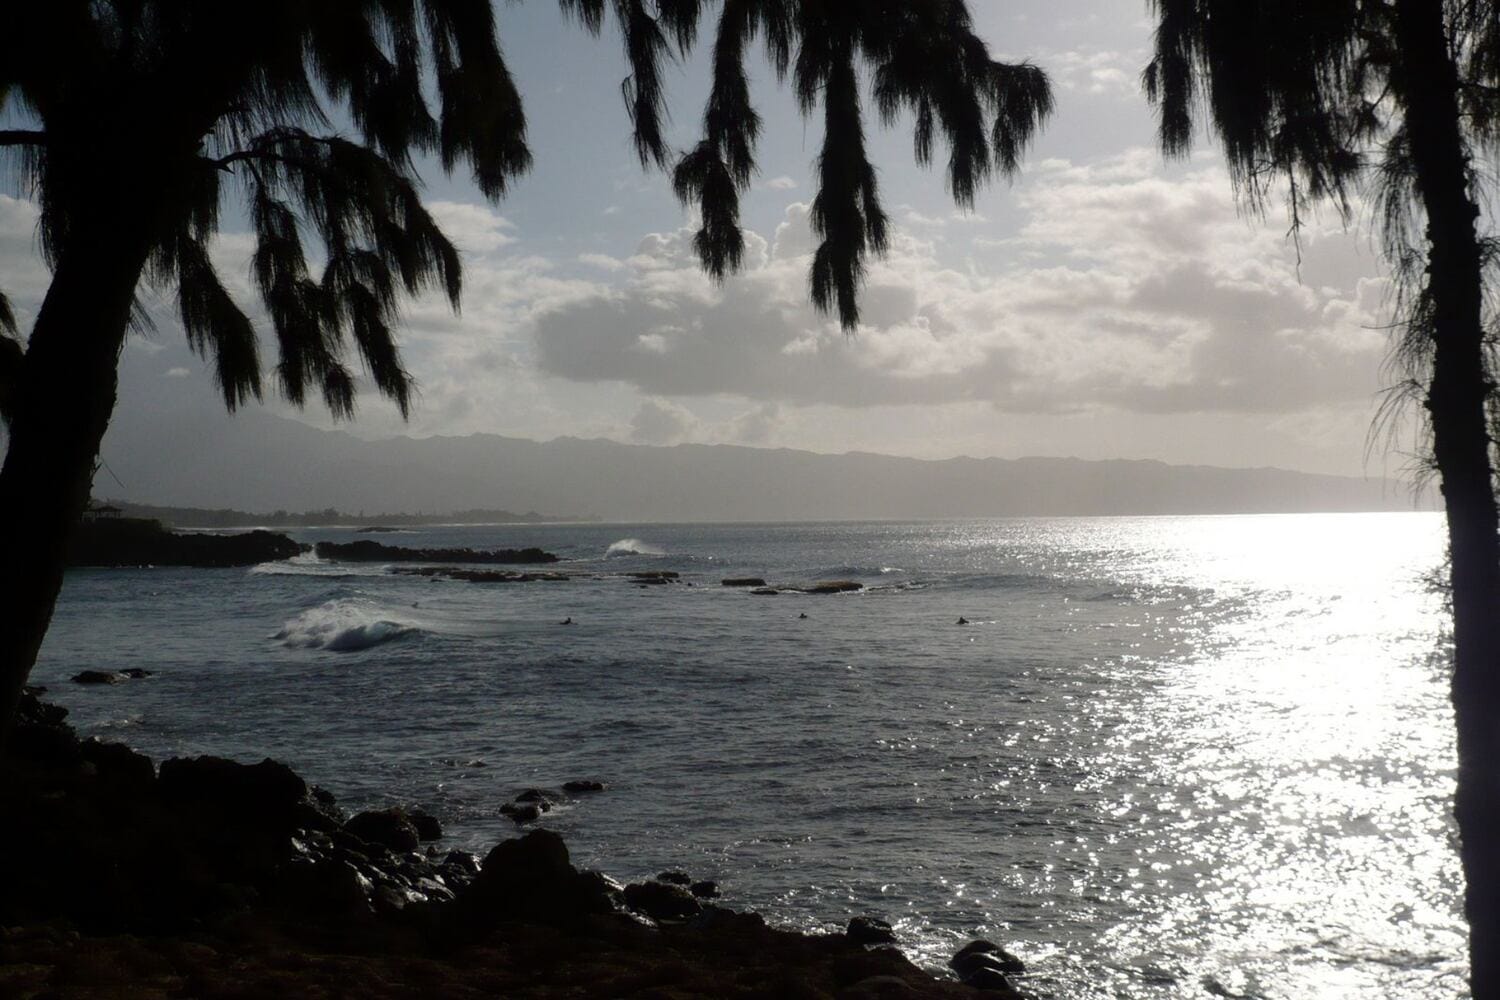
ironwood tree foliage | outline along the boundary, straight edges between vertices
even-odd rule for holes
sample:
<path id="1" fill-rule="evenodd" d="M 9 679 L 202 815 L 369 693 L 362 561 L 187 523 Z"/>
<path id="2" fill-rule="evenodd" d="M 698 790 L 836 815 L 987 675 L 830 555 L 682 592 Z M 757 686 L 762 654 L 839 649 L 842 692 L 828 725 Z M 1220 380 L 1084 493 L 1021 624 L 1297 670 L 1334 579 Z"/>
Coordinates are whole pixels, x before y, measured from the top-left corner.
<path id="1" fill-rule="evenodd" d="M 1481 210 L 1495 195 L 1494 171 L 1483 169 L 1483 157 L 1500 151 L 1500 7 L 1492 0 L 1148 0 L 1157 22 L 1154 57 L 1145 75 L 1146 89 L 1159 106 L 1161 146 L 1169 153 L 1187 152 L 1200 114 L 1221 140 L 1235 186 L 1255 208 L 1284 181 L 1295 229 L 1311 204 L 1330 201 L 1348 218 L 1355 195 L 1368 195 L 1397 281 L 1401 334 L 1395 355 L 1429 438 L 1447 515 L 1454 652 L 1452 687 L 1459 764 L 1455 806 L 1464 872 L 1473 997 L 1500 998 L 1500 523 L 1496 503 L 1496 427 L 1500 427 L 1500 399 L 1496 393 L 1495 235 L 1478 227 L 1491 221 Z"/>
<path id="2" fill-rule="evenodd" d="M 0 132 L 0 164 L 40 209 L 39 238 L 53 276 L 22 351 L 10 305 L 0 297 L 0 412 L 9 424 L 9 444 L 0 478 L 0 520 L 8 535 L 0 589 L 13 596 L 0 611 L 0 732 L 9 720 L 42 641 L 61 583 L 65 542 L 88 498 L 98 449 L 115 403 L 117 362 L 142 283 L 173 294 L 191 347 L 211 361 L 226 406 L 233 409 L 265 393 L 259 326 L 224 284 L 210 250 L 227 199 L 241 198 L 255 242 L 251 273 L 275 349 L 274 386 L 296 404 L 318 395 L 338 417 L 355 409 L 355 357 L 377 390 L 407 412 L 413 387 L 397 347 L 402 298 L 435 287 L 457 308 L 461 291 L 460 258 L 422 204 L 417 163 L 434 157 L 446 172 L 466 167 L 485 196 L 496 201 L 531 161 L 520 94 L 503 61 L 491 0 L 49 0 L 10 5 L 0 37 L 0 110 L 20 125 Z M 596 32 L 613 16 L 631 68 L 622 88 L 642 165 L 670 168 L 675 191 L 702 214 L 696 245 L 705 269 L 720 279 L 741 265 L 739 197 L 751 180 L 761 122 L 751 104 L 744 61 L 752 41 L 761 40 L 778 77 L 790 80 L 806 115 L 822 107 L 825 136 L 811 221 L 820 239 L 809 276 L 813 301 L 854 328 L 864 264 L 886 247 L 888 227 L 864 141 L 863 77 L 883 122 L 912 114 L 917 160 L 930 162 L 939 133 L 948 147 L 947 177 L 954 199 L 967 206 L 986 179 L 1015 172 L 1022 151 L 1052 108 L 1047 79 L 1035 66 L 997 63 L 974 33 L 965 0 L 721 0 L 559 0 L 562 9 Z M 666 142 L 663 65 L 689 50 L 712 20 L 713 80 L 700 141 L 681 155 Z"/>

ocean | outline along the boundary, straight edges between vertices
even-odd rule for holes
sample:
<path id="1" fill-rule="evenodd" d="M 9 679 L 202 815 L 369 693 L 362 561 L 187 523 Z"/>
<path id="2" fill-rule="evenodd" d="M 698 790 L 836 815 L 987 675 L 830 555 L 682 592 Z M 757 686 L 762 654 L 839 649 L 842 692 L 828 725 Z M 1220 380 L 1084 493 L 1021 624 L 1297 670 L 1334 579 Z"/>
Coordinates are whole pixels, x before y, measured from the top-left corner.
<path id="1" fill-rule="evenodd" d="M 1055 998 L 1456 998 L 1465 994 L 1465 937 L 1450 811 L 1454 770 L 1442 596 L 1431 583 L 1444 554 L 1439 514 L 1033 519 L 896 523 L 553 525 L 439 527 L 367 536 L 344 529 L 292 530 L 299 541 L 370 539 L 398 546 L 542 547 L 561 555 L 569 582 L 471 583 L 394 574 L 381 565 L 297 560 L 245 569 L 72 570 L 34 675 L 85 734 L 121 740 L 155 756 L 206 754 L 284 760 L 349 807 L 422 804 L 444 820 L 448 844 L 481 852 L 517 829 L 498 809 L 521 789 L 596 778 L 609 790 L 569 801 L 541 821 L 564 835 L 577 862 L 629 880 L 674 867 L 720 883 L 728 903 L 802 930 L 836 930 L 857 913 L 890 919 L 908 956 L 935 970 L 969 937 L 995 938 L 1027 960 L 1033 992 Z M 790 586 L 841 578 L 865 584 L 856 594 L 757 596 L 719 581 L 747 575 Z M 154 676 L 107 688 L 67 683 L 80 669 L 133 667 Z M 669 585 L 638 585 L 629 572 L 677 571 Z"/>

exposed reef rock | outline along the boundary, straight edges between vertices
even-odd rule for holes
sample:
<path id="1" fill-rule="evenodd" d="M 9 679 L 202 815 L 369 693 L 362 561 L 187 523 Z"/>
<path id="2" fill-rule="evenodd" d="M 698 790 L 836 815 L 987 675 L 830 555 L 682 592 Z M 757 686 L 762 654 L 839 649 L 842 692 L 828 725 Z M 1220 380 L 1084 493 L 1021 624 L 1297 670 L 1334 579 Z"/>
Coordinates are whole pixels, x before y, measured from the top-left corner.
<path id="1" fill-rule="evenodd" d="M 559 561 L 559 557 L 535 547 L 518 549 L 478 550 L 463 548 L 410 548 L 384 545 L 369 539 L 362 539 L 346 543 L 320 542 L 316 544 L 315 551 L 319 558 L 347 562 L 409 562 L 483 564 L 545 564 Z"/>
<path id="2" fill-rule="evenodd" d="M 226 567 L 245 566 L 291 558 L 304 551 L 306 547 L 283 535 L 260 530 L 230 535 L 169 532 L 157 521 L 138 519 L 114 518 L 88 521 L 78 525 L 68 550 L 68 565 L 82 567 L 154 566 Z"/>
<path id="3" fill-rule="evenodd" d="M 536 572 L 516 572 L 500 570 L 476 570 L 453 566 L 394 566 L 392 571 L 399 574 L 423 576 L 433 579 L 448 579 L 476 583 L 565 582 L 573 578 L 568 574 L 550 571 Z"/>

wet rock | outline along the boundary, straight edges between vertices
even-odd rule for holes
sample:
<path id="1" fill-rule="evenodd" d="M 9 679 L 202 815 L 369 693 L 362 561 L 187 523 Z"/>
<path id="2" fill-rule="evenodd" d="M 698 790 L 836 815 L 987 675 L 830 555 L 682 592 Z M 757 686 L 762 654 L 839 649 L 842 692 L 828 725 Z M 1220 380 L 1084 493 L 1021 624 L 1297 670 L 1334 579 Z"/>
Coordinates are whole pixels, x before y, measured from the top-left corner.
<path id="1" fill-rule="evenodd" d="M 359 813 L 344 825 L 345 830 L 352 835 L 370 843 L 379 845 L 399 853 L 417 850 L 420 838 L 417 829 L 404 810 L 397 808 L 389 808 L 381 810 L 371 810 Z"/>
<path id="2" fill-rule="evenodd" d="M 407 811 L 408 819 L 416 830 L 419 840 L 426 842 L 434 841 L 443 838 L 443 830 L 440 821 L 433 815 L 419 808 L 414 808 Z"/>
<path id="3" fill-rule="evenodd" d="M 130 679 L 142 679 L 152 676 L 152 672 L 141 668 L 127 668 L 118 672 Z"/>
<path id="4" fill-rule="evenodd" d="M 574 869 L 562 838 L 551 831 L 538 830 L 516 839 L 500 842 L 487 856 L 477 877 L 457 895 L 454 906 L 462 922 L 481 927 L 491 922 L 519 918 L 554 921 L 575 919 L 590 914 L 611 912 L 614 906 L 601 882 Z"/>
<path id="5" fill-rule="evenodd" d="M 261 828 L 289 828 L 303 825 L 313 829 L 331 829 L 334 825 L 313 805 L 306 783 L 287 766 L 268 758 L 252 766 L 213 756 L 202 756 L 195 758 L 174 758 L 161 763 L 158 780 L 161 796 L 168 801 L 201 807 Z"/>
<path id="6" fill-rule="evenodd" d="M 691 894 L 700 899 L 712 899 L 720 896 L 720 891 L 715 881 L 707 880 L 700 880 L 692 883 L 689 887 Z"/>
<path id="7" fill-rule="evenodd" d="M 804 589 L 804 593 L 821 595 L 828 594 L 835 594 L 859 591 L 864 589 L 863 585 L 854 581 L 840 580 L 833 581 L 819 581 Z"/>
<path id="8" fill-rule="evenodd" d="M 752 577 L 743 577 L 741 578 L 726 578 L 721 581 L 721 585 L 727 587 L 742 587 L 755 588 L 766 587 L 767 583 L 764 579 Z"/>
<path id="9" fill-rule="evenodd" d="M 120 672 L 110 671 L 86 670 L 74 675 L 71 679 L 73 683 L 84 685 L 113 685 L 123 683 L 130 678 Z"/>
<path id="10" fill-rule="evenodd" d="M 850 920 L 845 932 L 848 938 L 858 944 L 887 944 L 896 942 L 896 936 L 890 924 L 882 919 L 865 916 L 857 916 Z"/>
<path id="11" fill-rule="evenodd" d="M 701 905 L 693 895 L 681 886 L 657 881 L 628 884 L 624 891 L 625 901 L 630 908 L 657 920 L 683 920 L 699 913 Z"/>
<path id="12" fill-rule="evenodd" d="M 676 870 L 671 870 L 658 873 L 655 877 L 657 881 L 670 884 L 684 886 L 689 886 L 693 881 L 690 875 L 685 872 Z"/>
<path id="13" fill-rule="evenodd" d="M 981 938 L 971 942 L 958 951 L 948 964 L 962 976 L 966 974 L 966 967 L 976 967 L 987 964 L 1004 973 L 1020 974 L 1026 972 L 1026 966 L 1021 959 L 993 942 Z M 973 956 L 987 956 L 988 962 L 972 964 Z"/>
<path id="14" fill-rule="evenodd" d="M 108 782 L 117 789 L 139 792 L 150 788 L 156 777 L 154 766 L 151 759 L 120 744 L 103 742 L 94 737 L 81 743 L 82 758 L 94 765 L 100 780 Z"/>
<path id="15" fill-rule="evenodd" d="M 330 792 L 318 786 L 312 786 L 309 793 L 309 799 L 313 807 L 334 823 L 341 826 L 347 818 L 344 812 L 337 804 L 336 797 Z"/>
<path id="16" fill-rule="evenodd" d="M 534 803 L 544 810 L 550 808 L 553 799 L 541 789 L 531 788 L 523 791 L 515 796 L 514 801 L 518 803 Z"/>
<path id="17" fill-rule="evenodd" d="M 672 571 L 639 571 L 626 574 L 629 578 L 639 583 L 650 584 L 664 584 L 680 579 L 680 573 Z"/>
<path id="18" fill-rule="evenodd" d="M 518 803 L 512 802 L 500 805 L 499 812 L 511 819 L 518 825 L 537 821 L 542 815 L 543 809 L 537 803 Z"/>
<path id="19" fill-rule="evenodd" d="M 976 989 L 994 993 L 1002 997 L 1011 998 L 1015 1000 L 1023 1000 L 1023 994 L 1013 985 L 1005 974 L 992 969 L 984 968 L 962 978 L 964 984 Z"/>
<path id="20" fill-rule="evenodd" d="M 770 587 L 757 587 L 749 592 L 755 596 L 776 596 L 780 591 Z"/>
<path id="21" fill-rule="evenodd" d="M 591 780 L 569 780 L 562 785 L 564 791 L 571 793 L 586 793 L 601 792 L 606 790 L 606 785 L 602 782 Z"/>

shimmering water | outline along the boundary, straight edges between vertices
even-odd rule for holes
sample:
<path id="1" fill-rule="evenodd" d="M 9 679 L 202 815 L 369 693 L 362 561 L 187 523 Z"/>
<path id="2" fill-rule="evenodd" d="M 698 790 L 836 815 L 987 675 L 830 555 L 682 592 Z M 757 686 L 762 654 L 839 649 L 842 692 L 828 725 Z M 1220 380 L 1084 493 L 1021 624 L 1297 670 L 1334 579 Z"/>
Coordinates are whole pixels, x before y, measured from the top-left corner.
<path id="1" fill-rule="evenodd" d="M 34 680 L 48 684 L 84 730 L 123 739 L 151 753 L 281 757 L 352 806 L 419 802 L 436 810 L 457 842 L 478 849 L 515 830 L 496 810 L 521 787 L 598 777 L 612 789 L 547 815 L 583 862 L 627 879 L 675 866 L 721 882 L 730 901 L 799 928 L 835 928 L 856 912 L 891 918 L 910 954 L 935 968 L 969 935 L 997 936 L 1033 964 L 1036 991 L 1051 997 L 1458 997 L 1464 993 L 1458 870 L 1451 843 L 1452 742 L 1439 600 L 1425 580 L 1441 559 L 1442 525 L 1434 514 L 979 521 L 909 524 L 543 526 L 439 529 L 368 537 L 399 545 L 544 546 L 593 579 L 512 585 L 441 582 L 307 560 L 249 570 L 107 570 L 72 572 Z M 721 577 L 750 575 L 782 584 L 851 577 L 869 588 L 852 595 L 757 597 L 718 585 Z M 84 667 L 156 670 L 156 677 L 112 688 L 78 688 L 64 679 Z M 619 574 L 638 569 L 680 570 L 681 584 L 639 588 Z M 355 537 L 332 530 L 298 532 L 304 540 Z"/>

